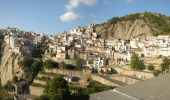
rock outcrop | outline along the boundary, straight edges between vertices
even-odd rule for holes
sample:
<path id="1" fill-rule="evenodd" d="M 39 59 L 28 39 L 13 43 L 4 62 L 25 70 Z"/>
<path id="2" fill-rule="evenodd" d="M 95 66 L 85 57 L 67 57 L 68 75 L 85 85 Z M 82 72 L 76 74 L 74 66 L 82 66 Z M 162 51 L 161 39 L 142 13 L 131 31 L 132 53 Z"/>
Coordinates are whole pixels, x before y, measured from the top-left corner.
<path id="1" fill-rule="evenodd" d="M 0 70 L 1 84 L 4 85 L 9 81 L 11 81 L 14 76 L 16 76 L 20 79 L 22 76 L 24 72 L 23 71 L 18 64 L 18 62 L 20 58 L 21 57 L 17 54 L 13 52 L 12 51 L 8 45 L 6 43 L 4 46 L 4 49 L 2 53 L 2 57 L 1 61 Z"/>
<path id="2" fill-rule="evenodd" d="M 160 14 L 156 13 L 146 12 L 145 13 L 141 13 L 131 14 L 126 16 L 120 17 L 115 17 L 111 19 L 106 22 L 101 24 L 97 24 L 95 27 L 96 31 L 99 35 L 101 38 L 105 38 L 112 37 L 123 39 L 130 39 L 130 37 L 145 36 L 160 35 L 164 34 L 168 34 L 170 33 L 170 29 L 167 27 L 170 27 L 170 17 Z"/>

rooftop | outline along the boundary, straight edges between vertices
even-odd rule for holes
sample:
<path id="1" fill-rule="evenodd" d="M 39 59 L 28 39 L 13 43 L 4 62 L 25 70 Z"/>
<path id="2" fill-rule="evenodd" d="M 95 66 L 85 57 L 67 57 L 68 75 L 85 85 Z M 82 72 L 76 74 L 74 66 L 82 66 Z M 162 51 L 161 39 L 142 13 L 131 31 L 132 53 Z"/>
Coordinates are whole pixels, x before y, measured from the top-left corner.
<path id="1" fill-rule="evenodd" d="M 147 80 L 145 81 L 135 83 L 137 84 L 128 85 L 116 88 L 113 90 L 101 92 L 93 94 L 90 95 L 90 100 L 170 100 L 170 89 L 169 85 L 170 81 L 170 74 L 166 74 L 158 77 Z"/>

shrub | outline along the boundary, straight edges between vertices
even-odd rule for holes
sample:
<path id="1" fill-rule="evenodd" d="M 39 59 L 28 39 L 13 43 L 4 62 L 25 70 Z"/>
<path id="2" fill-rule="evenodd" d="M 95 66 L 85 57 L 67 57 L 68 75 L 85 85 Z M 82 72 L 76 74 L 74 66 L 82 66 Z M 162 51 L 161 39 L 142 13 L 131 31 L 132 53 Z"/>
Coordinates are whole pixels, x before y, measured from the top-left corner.
<path id="1" fill-rule="evenodd" d="M 8 92 L 12 92 L 16 89 L 15 88 L 12 84 L 12 82 L 8 81 L 6 85 L 5 84 L 4 89 Z"/>
<path id="2" fill-rule="evenodd" d="M 154 76 L 158 76 L 161 72 L 160 70 L 154 70 L 153 73 Z"/>
<path id="3" fill-rule="evenodd" d="M 13 81 L 14 83 L 18 82 L 18 77 L 17 76 L 13 76 L 12 82 Z"/>
<path id="4" fill-rule="evenodd" d="M 149 65 L 148 65 L 147 69 L 151 71 L 152 71 L 156 68 L 151 64 Z"/>

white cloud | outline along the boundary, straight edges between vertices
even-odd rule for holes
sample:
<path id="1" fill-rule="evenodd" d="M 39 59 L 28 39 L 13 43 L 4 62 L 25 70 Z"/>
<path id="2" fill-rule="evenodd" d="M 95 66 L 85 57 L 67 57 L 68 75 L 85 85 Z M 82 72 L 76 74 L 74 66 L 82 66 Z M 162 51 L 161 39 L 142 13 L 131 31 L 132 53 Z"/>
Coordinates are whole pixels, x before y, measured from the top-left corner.
<path id="1" fill-rule="evenodd" d="M 85 4 L 87 6 L 91 6 L 97 3 L 98 0 L 69 0 L 69 3 L 64 7 L 66 7 L 68 12 L 67 12 L 64 14 L 60 16 L 60 20 L 64 22 L 70 22 L 75 20 L 79 18 L 83 18 L 85 16 L 80 16 L 76 13 L 74 11 L 75 8 L 79 7 L 80 3 Z"/>
<path id="2" fill-rule="evenodd" d="M 79 18 L 80 18 L 80 16 L 74 12 L 70 11 L 68 12 L 67 12 L 64 14 L 60 16 L 60 19 L 65 22 L 70 22 Z"/>
<path id="3" fill-rule="evenodd" d="M 88 6 L 91 6 L 97 3 L 98 0 L 83 0 L 83 3 Z"/>
<path id="4" fill-rule="evenodd" d="M 77 7 L 78 7 L 81 1 L 82 0 L 70 0 L 68 5 L 66 5 L 66 7 L 68 10 L 72 10 Z"/>

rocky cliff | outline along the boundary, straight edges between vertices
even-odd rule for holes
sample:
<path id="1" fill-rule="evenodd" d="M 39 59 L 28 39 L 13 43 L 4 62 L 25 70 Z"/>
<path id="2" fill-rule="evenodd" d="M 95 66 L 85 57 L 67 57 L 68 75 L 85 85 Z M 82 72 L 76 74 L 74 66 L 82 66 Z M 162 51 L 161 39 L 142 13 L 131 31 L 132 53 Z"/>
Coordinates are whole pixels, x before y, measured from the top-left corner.
<path id="1" fill-rule="evenodd" d="M 12 80 L 14 76 L 16 76 L 20 79 L 23 75 L 24 72 L 23 71 L 18 64 L 19 59 L 20 61 L 20 56 L 17 54 L 16 54 L 13 52 L 12 51 L 9 46 L 10 45 L 8 45 L 4 43 L 3 46 L 3 51 L 1 51 L 2 53 L 0 68 L 0 72 L 1 82 L 2 85 L 5 85 L 7 82 Z"/>
<path id="2" fill-rule="evenodd" d="M 146 13 L 141 13 L 131 14 L 126 16 L 120 17 L 115 17 L 109 20 L 108 21 L 101 24 L 97 24 L 95 27 L 96 31 L 99 35 L 99 37 L 104 38 L 113 37 L 123 39 L 129 39 L 130 37 L 143 36 L 159 35 L 162 34 L 170 34 L 170 17 L 161 14 L 149 12 L 144 12 Z"/>

